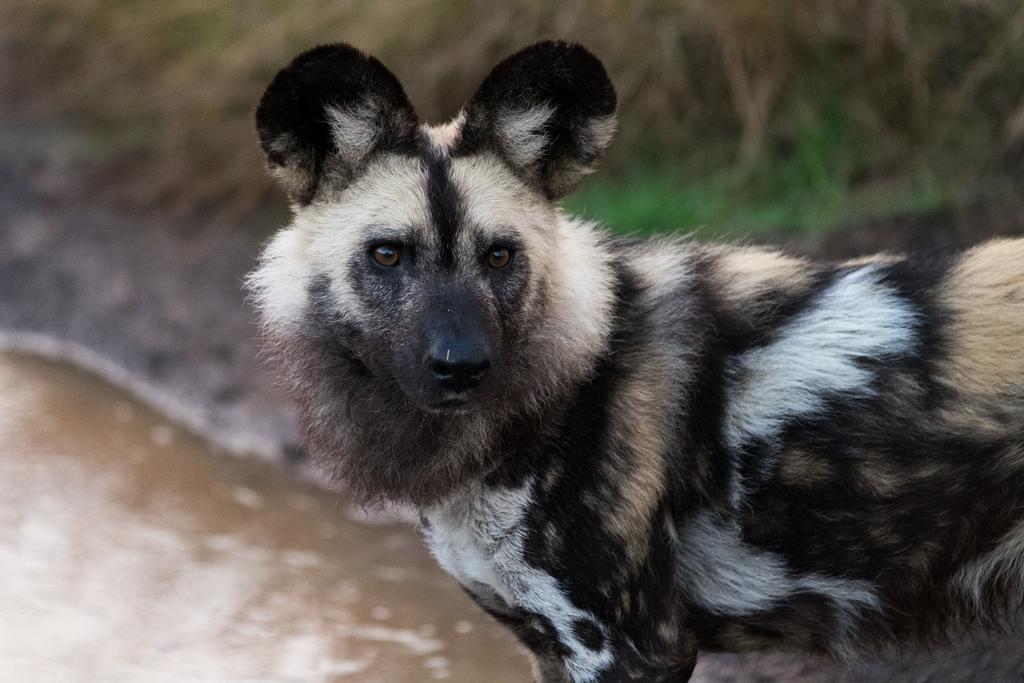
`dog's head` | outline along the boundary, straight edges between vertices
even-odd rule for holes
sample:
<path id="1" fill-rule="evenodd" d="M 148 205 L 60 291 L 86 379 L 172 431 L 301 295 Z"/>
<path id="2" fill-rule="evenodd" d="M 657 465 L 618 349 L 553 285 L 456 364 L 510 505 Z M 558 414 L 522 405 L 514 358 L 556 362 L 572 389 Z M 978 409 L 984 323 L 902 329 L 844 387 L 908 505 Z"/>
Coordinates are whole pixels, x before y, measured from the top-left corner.
<path id="1" fill-rule="evenodd" d="M 616 97 L 599 59 L 578 45 L 545 41 L 515 54 L 494 68 L 455 120 L 443 126 L 422 126 L 396 77 L 376 60 L 345 44 L 321 46 L 300 55 L 275 76 L 259 103 L 255 122 L 271 173 L 287 193 L 295 214 L 292 224 L 272 239 L 250 281 L 268 333 L 291 364 L 314 436 L 331 419 L 353 434 L 371 431 L 382 444 L 388 428 L 395 439 L 427 438 L 439 452 L 486 446 L 477 430 L 493 429 L 510 414 L 539 405 L 585 373 L 603 344 L 609 305 L 606 258 L 591 227 L 564 217 L 557 205 L 594 167 L 613 137 Z"/>

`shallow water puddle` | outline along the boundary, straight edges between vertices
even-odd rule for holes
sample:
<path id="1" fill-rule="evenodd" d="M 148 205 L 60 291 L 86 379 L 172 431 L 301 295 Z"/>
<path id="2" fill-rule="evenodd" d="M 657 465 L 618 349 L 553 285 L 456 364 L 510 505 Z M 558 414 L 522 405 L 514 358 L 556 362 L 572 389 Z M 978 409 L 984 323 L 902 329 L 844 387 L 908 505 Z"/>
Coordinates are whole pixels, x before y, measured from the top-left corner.
<path id="1" fill-rule="evenodd" d="M 416 681 L 438 679 L 497 682 L 529 680 L 529 665 L 509 636 L 479 612 L 433 562 L 412 530 L 397 524 L 371 525 L 350 520 L 336 497 L 290 481 L 270 465 L 211 455 L 202 444 L 101 380 L 66 366 L 21 355 L 0 354 L 0 681 L 66 682 L 75 681 Z"/>

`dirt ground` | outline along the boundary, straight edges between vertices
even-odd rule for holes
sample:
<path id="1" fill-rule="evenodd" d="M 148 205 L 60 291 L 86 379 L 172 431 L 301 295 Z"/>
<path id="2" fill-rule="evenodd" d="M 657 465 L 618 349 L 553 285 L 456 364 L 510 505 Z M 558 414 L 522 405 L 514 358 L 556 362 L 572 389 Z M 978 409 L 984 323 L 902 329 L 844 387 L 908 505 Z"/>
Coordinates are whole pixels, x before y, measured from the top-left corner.
<path id="1" fill-rule="evenodd" d="M 85 201 L 74 189 L 76 174 L 68 170 L 61 152 L 64 133 L 0 121 L 0 346 L 69 359 L 96 371 L 212 441 L 218 449 L 280 462 L 297 474 L 306 474 L 297 440 L 294 410 L 261 360 L 253 313 L 242 294 L 242 278 L 252 266 L 260 244 L 285 217 L 281 214 L 260 216 L 241 228 L 206 220 L 130 215 Z M 786 655 L 742 656 L 704 656 L 698 668 L 697 681 L 987 681 L 1024 681 L 1024 628 L 1013 634 L 974 637 L 931 652 L 897 655 L 848 667 Z M 961 211 L 853 226 L 820 238 L 778 236 L 770 240 L 804 252 L 838 259 L 878 251 L 930 250 L 961 246 L 997 235 L 1024 235 L 1024 204 L 981 203 Z"/>
<path id="2" fill-rule="evenodd" d="M 252 311 L 243 300 L 242 278 L 252 268 L 260 243 L 276 228 L 272 218 L 264 218 L 259 226 L 232 227 L 192 220 L 130 215 L 90 204 L 76 193 L 76 175 L 64 169 L 61 148 L 71 144 L 56 131 L 0 123 L 0 330 L 5 346 L 67 357 L 129 387 L 170 415 L 228 450 L 276 459 L 293 451 L 295 442 L 294 412 L 261 361 Z"/>

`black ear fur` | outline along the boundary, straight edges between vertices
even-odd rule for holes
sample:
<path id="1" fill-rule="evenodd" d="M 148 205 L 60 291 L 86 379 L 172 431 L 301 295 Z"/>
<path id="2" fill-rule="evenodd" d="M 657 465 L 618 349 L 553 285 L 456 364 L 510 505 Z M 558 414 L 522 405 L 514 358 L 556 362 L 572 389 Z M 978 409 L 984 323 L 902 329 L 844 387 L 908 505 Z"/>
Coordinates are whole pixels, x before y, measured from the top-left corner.
<path id="1" fill-rule="evenodd" d="M 491 71 L 465 108 L 465 118 L 456 154 L 472 154 L 487 149 L 497 152 L 526 180 L 535 184 L 550 198 L 555 199 L 571 193 L 586 174 L 592 172 L 611 140 L 615 124 L 616 92 L 603 66 L 594 55 L 578 44 L 548 41 L 527 47 L 504 60 Z"/>
<path id="2" fill-rule="evenodd" d="M 380 151 L 416 153 L 417 118 L 402 87 L 396 77 L 376 59 L 346 44 L 339 43 L 319 46 L 302 53 L 276 75 L 262 96 L 255 115 L 257 131 L 272 174 L 279 180 L 291 200 L 302 205 L 308 204 L 327 180 L 340 186 L 348 183 L 371 154 Z"/>

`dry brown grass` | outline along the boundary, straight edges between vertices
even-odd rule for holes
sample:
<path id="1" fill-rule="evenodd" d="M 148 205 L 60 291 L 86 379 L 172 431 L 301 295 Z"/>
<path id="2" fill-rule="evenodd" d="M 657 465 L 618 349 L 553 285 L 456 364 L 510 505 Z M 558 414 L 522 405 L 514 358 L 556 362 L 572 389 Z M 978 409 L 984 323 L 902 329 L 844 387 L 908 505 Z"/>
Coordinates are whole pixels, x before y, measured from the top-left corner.
<path id="1" fill-rule="evenodd" d="M 697 149 L 716 148 L 724 161 L 746 168 L 788 148 L 803 130 L 838 109 L 861 141 L 873 141 L 863 161 L 866 174 L 883 174 L 902 167 L 930 149 L 949 144 L 968 144 L 985 154 L 995 155 L 1024 138 L 1024 6 L 1015 0 L 713 0 L 450 2 L 369 0 L 329 1 L 181 0 L 139 3 L 120 0 L 36 0 L 0 3 L 0 47 L 8 68 L 9 93 L 0 105 L 20 116 L 51 117 L 98 131 L 109 146 L 98 173 L 122 200 L 180 208 L 215 207 L 243 210 L 265 199 L 268 190 L 251 126 L 251 109 L 272 73 L 297 52 L 313 44 L 343 39 L 381 57 L 400 77 L 423 116 L 437 121 L 453 114 L 492 63 L 510 51 L 543 36 L 582 40 L 606 61 L 620 92 L 624 137 L 610 163 L 621 166 L 626 155 L 652 148 L 669 160 L 692 157 Z"/>

